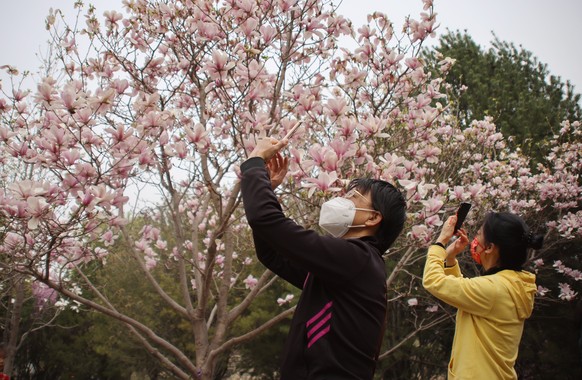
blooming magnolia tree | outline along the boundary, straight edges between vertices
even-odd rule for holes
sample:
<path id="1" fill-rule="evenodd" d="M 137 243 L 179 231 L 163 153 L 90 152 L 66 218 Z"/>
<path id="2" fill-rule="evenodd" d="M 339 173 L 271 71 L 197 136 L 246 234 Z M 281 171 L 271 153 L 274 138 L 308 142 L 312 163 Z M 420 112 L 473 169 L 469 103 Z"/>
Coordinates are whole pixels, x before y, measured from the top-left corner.
<path id="1" fill-rule="evenodd" d="M 279 192 L 287 213 L 309 228 L 316 225 L 319 204 L 328 196 L 340 194 L 349 179 L 364 175 L 394 182 L 408 195 L 409 215 L 406 231 L 386 257 L 392 270 L 387 281 L 394 302 L 409 304 L 412 317 L 404 340 L 447 319 L 437 302 L 415 289 L 420 279 L 407 269 L 421 259 L 448 211 L 464 200 L 475 204 L 471 224 L 487 209 L 511 209 L 546 227 L 549 240 L 580 239 L 580 208 L 581 130 L 578 122 L 566 122 L 551 144 L 555 147 L 547 165 L 531 170 L 527 158 L 508 148 L 490 120 L 477 121 L 462 131 L 442 101 L 446 89 L 442 78 L 454 62 L 443 57 L 439 75 L 428 73 L 417 53 L 436 28 L 432 1 L 424 0 L 420 19 L 408 18 L 399 31 L 383 13 L 370 14 L 367 25 L 355 29 L 328 1 L 310 0 L 143 1 L 123 0 L 124 13 L 106 10 L 101 17 L 93 7 L 82 10 L 85 26 L 65 27 L 58 11 L 47 18 L 56 58 L 51 74 L 41 79 L 35 91 L 4 87 L 0 105 L 0 158 L 5 167 L 0 205 L 2 220 L 2 268 L 28 275 L 37 282 L 57 291 L 61 296 L 121 321 L 175 377 L 211 379 L 218 356 L 292 314 L 292 297 L 280 295 L 281 313 L 252 331 L 232 333 L 231 325 L 275 279 L 268 270 L 256 278 L 250 273 L 253 251 L 240 202 L 239 168 L 259 135 L 282 136 L 300 121 L 302 125 L 289 143 L 290 172 Z M 122 238 L 155 294 L 189 326 L 196 351 L 191 356 L 135 316 L 123 312 L 91 278 L 86 269 L 97 262 L 106 267 L 109 249 Z M 164 288 L 154 271 L 171 267 L 179 287 L 179 293 Z M 136 234 L 128 226 L 135 201 L 146 225 Z M 399 346 L 399 342 L 386 348 L 383 358 Z M 544 260 L 541 250 L 531 260 Z M 243 298 L 231 296 L 234 292 L 244 292 Z M 16 77 L 15 68 L 6 68 Z"/>

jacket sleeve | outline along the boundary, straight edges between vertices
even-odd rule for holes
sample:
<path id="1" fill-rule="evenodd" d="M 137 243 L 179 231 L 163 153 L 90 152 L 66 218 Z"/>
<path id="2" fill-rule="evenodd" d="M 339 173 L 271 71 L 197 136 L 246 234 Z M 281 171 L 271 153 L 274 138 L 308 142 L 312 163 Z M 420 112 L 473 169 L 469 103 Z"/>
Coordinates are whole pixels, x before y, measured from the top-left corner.
<path id="1" fill-rule="evenodd" d="M 297 285 L 298 276 L 297 269 L 301 268 L 305 273 L 310 272 L 330 282 L 343 283 L 358 274 L 371 259 L 371 255 L 379 253 L 367 243 L 359 239 L 343 239 L 320 235 L 315 231 L 304 228 L 285 216 L 275 194 L 271 188 L 270 179 L 263 160 L 259 158 L 251 158 L 241 165 L 242 178 L 241 183 L 241 191 L 247 220 L 252 229 L 255 242 L 259 242 L 258 253 L 273 269 L 270 270 L 282 276 L 292 276 L 292 284 Z M 281 256 L 275 259 L 273 255 Z M 284 273 L 283 268 L 289 272 Z"/>
<path id="2" fill-rule="evenodd" d="M 255 245 L 257 257 L 262 264 L 267 268 L 283 279 L 287 281 L 296 287 L 302 290 L 307 276 L 307 272 L 293 263 L 288 259 L 276 253 L 267 242 L 259 237 L 253 232 L 253 238 Z"/>
<path id="3" fill-rule="evenodd" d="M 426 290 L 437 298 L 454 307 L 472 314 L 483 316 L 487 315 L 491 310 L 497 297 L 497 287 L 491 279 L 486 276 L 474 278 L 463 278 L 458 268 L 458 264 L 451 268 L 446 268 L 451 271 L 451 275 L 445 274 L 444 261 L 446 254 L 446 250 L 438 246 L 431 246 L 429 249 L 424 269 L 423 280 L 423 285 Z"/>

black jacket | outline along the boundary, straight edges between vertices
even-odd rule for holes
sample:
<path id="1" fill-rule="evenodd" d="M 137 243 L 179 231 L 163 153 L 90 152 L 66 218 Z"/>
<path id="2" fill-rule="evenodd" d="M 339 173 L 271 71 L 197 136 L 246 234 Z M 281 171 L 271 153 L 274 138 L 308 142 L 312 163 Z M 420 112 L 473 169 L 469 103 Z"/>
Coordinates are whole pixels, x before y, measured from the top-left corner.
<path id="1" fill-rule="evenodd" d="M 284 350 L 281 368 L 281 380 L 320 379 L 372 379 L 383 331 L 386 311 L 386 275 L 384 262 L 377 247 L 375 238 L 343 239 L 320 235 L 314 231 L 305 229 L 286 217 L 271 187 L 263 159 L 251 158 L 242 164 L 242 194 L 247 219 L 252 229 L 258 258 L 268 268 L 281 277 L 302 290 Z"/>

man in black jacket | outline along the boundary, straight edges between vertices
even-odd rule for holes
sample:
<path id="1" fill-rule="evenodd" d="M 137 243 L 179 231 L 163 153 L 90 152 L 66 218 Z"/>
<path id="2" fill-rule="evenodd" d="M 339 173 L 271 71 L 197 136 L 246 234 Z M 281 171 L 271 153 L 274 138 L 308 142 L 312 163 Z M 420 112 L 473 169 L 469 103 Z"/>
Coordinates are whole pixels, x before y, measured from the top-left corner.
<path id="1" fill-rule="evenodd" d="M 288 162 L 278 153 L 288 142 L 266 138 L 260 140 L 248 159 L 241 165 L 242 179 L 242 194 L 247 219 L 252 229 L 257 256 L 262 263 L 276 274 L 302 290 L 284 350 L 281 368 L 281 380 L 320 379 L 372 379 L 385 327 L 386 301 L 386 272 L 382 255 L 401 233 L 405 220 L 405 200 L 399 191 L 385 181 L 369 179 L 357 179 L 351 182 L 345 197 L 326 202 L 321 208 L 320 225 L 334 236 L 322 236 L 314 231 L 305 229 L 284 215 L 273 189 L 285 176 Z"/>

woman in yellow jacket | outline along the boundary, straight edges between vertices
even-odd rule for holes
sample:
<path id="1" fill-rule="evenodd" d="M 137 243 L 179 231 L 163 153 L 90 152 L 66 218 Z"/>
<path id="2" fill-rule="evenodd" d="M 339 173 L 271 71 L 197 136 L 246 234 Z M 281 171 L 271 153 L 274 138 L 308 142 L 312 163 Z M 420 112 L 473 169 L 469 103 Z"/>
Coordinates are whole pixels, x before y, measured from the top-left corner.
<path id="1" fill-rule="evenodd" d="M 448 379 L 518 379 L 514 366 L 517 356 L 525 319 L 531 315 L 536 291 L 535 275 L 522 270 L 529 248 L 541 249 L 543 235 L 533 235 L 526 224 L 519 216 L 509 213 L 489 213 L 471 244 L 471 255 L 476 262 L 483 266 L 484 275 L 476 278 L 463 278 L 455 257 L 465 249 L 469 242 L 466 232 L 461 228 L 457 233 L 458 239 L 446 247 L 454 233 L 456 216 L 452 216 L 445 222 L 437 242 L 429 248 L 423 276 L 423 286 L 435 297 L 457 308 L 456 325 L 451 357 L 448 367 Z"/>

